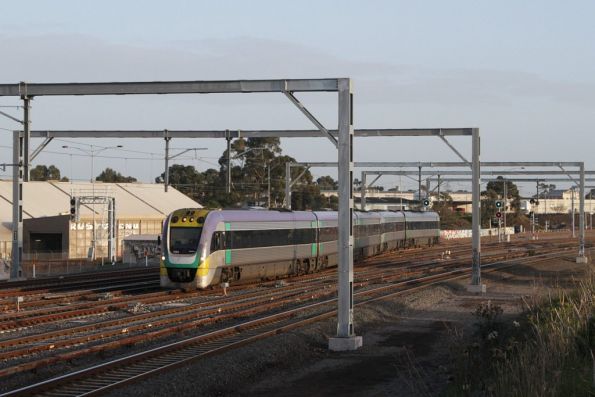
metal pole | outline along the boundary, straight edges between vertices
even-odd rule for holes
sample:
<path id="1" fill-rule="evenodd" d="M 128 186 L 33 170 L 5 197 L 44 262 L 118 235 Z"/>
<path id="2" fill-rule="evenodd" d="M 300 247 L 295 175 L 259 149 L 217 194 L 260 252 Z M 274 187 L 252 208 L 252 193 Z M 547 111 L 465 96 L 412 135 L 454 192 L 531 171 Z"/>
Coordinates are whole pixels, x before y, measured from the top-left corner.
<path id="1" fill-rule="evenodd" d="M 591 189 L 591 190 L 589 193 L 589 225 L 591 225 L 591 230 L 593 230 L 593 189 Z"/>
<path id="2" fill-rule="evenodd" d="M 23 167 L 24 165 L 23 180 L 24 182 L 28 182 L 30 178 L 30 129 L 31 125 L 30 114 L 30 98 L 26 97 L 23 97 L 23 106 L 24 112 L 23 125 L 24 129 L 23 142 Z"/>
<path id="3" fill-rule="evenodd" d="M 577 263 L 587 263 L 588 259 L 585 255 L 585 218 L 584 213 L 585 205 L 585 177 L 584 162 L 579 166 L 580 172 L 580 180 L 579 217 L 579 250 L 577 259 Z"/>
<path id="4" fill-rule="evenodd" d="M 437 189 L 438 200 L 438 204 L 439 206 L 441 202 L 440 189 L 441 182 L 440 178 L 440 175 L 438 175 L 437 178 L 437 184 L 438 182 Z"/>
<path id="5" fill-rule="evenodd" d="M 23 133 L 19 131 L 13 131 L 13 198 L 12 231 L 13 236 L 12 243 L 12 260 L 10 276 L 12 280 L 21 276 L 21 268 L 23 249 L 23 220 L 22 216 L 23 184 L 23 176 L 24 172 L 23 161 Z"/>
<path id="6" fill-rule="evenodd" d="M 267 194 L 268 200 L 268 207 L 270 210 L 271 206 L 271 172 L 270 161 L 267 165 L 268 182 L 268 186 L 267 190 L 268 190 Z"/>
<path id="7" fill-rule="evenodd" d="M 571 189 L 571 216 L 572 234 L 572 238 L 576 238 L 575 231 L 575 190 L 574 185 Z"/>
<path id="8" fill-rule="evenodd" d="M 364 211 L 366 210 L 366 197 L 367 175 L 364 170 L 363 172 L 362 170 L 361 177 L 361 187 L 360 192 L 361 210 Z"/>
<path id="9" fill-rule="evenodd" d="M 95 206 L 94 173 L 94 148 L 91 144 L 91 172 L 92 194 L 93 197 L 92 210 L 92 260 L 96 260 L 96 232 L 95 213 L 94 204 Z"/>
<path id="10" fill-rule="evenodd" d="M 334 350 L 354 350 L 362 346 L 362 337 L 354 335 L 353 316 L 353 193 L 353 117 L 351 83 L 350 79 L 340 79 L 338 97 L 339 109 L 338 125 L 339 132 L 338 157 L 339 198 L 338 231 L 338 312 L 337 337 L 329 339 L 329 349 Z"/>
<path id="11" fill-rule="evenodd" d="M 229 135 L 229 130 L 226 130 L 227 152 L 227 168 L 226 189 L 226 193 L 229 194 L 231 193 L 231 138 Z"/>
<path id="12" fill-rule="evenodd" d="M 421 195 L 422 177 L 422 168 L 423 167 L 419 166 L 418 185 L 418 200 L 421 204 L 422 197 Z"/>
<path id="13" fill-rule="evenodd" d="M 473 292 L 485 292 L 485 286 L 481 282 L 481 242 L 480 238 L 481 216 L 480 185 L 481 181 L 480 160 L 480 142 L 479 129 L 473 129 L 472 134 L 472 177 L 473 181 L 472 192 L 472 275 L 471 284 L 468 289 Z"/>
<path id="14" fill-rule="evenodd" d="M 504 229 L 503 228 L 504 239 L 505 243 L 507 240 L 507 229 L 506 231 L 507 224 L 506 217 L 508 202 L 507 181 L 508 180 L 504 180 L 504 186 L 503 190 L 504 200 L 503 217 L 503 221 Z"/>
<path id="15" fill-rule="evenodd" d="M 291 167 L 290 162 L 286 163 L 285 184 L 285 195 L 284 202 L 285 206 L 283 206 L 287 209 L 291 209 Z"/>
<path id="16" fill-rule="evenodd" d="M 165 160 L 164 181 L 164 191 L 166 192 L 168 191 L 169 179 L 169 143 L 171 138 L 167 136 L 167 130 L 165 130 L 165 153 Z"/>

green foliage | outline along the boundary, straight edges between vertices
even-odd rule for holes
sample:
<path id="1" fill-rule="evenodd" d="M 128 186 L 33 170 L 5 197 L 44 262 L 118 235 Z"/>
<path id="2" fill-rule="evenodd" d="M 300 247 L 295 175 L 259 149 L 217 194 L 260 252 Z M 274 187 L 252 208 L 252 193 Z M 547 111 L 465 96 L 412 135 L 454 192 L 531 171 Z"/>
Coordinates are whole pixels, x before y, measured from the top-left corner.
<path id="1" fill-rule="evenodd" d="M 230 153 L 225 149 L 219 160 L 219 170 L 211 169 L 199 173 L 194 167 L 175 164 L 169 168 L 169 181 L 172 186 L 209 208 L 226 207 L 237 207 L 245 205 L 267 206 L 269 201 L 272 208 L 281 207 L 285 197 L 285 165 L 289 162 L 297 162 L 293 157 L 282 155 L 279 138 L 241 138 L 232 142 Z M 321 183 L 325 186 L 336 186 L 336 182 L 330 177 L 319 178 L 320 183 L 314 183 L 310 172 L 300 167 L 292 167 L 292 176 L 294 180 L 304 172 L 292 190 L 292 208 L 299 210 L 306 209 L 336 208 L 336 198 L 329 200 L 320 194 Z M 231 160 L 231 194 L 226 193 L 227 179 L 228 155 Z M 164 173 L 155 179 L 159 184 L 164 182 Z M 270 187 L 270 199 L 267 195 Z"/>
<path id="2" fill-rule="evenodd" d="M 520 194 L 517 186 L 512 181 L 506 181 L 503 177 L 498 176 L 496 181 L 489 181 L 486 187 L 486 190 L 481 193 L 481 211 L 482 227 L 491 227 L 491 221 L 494 217 L 496 212 L 498 211 L 495 205 L 496 200 L 500 200 L 504 199 L 504 187 L 506 183 L 507 196 L 506 199 L 509 212 L 507 214 L 508 225 L 521 224 L 525 224 L 525 220 L 520 217 Z"/>
<path id="3" fill-rule="evenodd" d="M 33 181 L 40 181 L 57 180 L 68 181 L 68 178 L 61 178 L 59 169 L 53 165 L 51 165 L 48 167 L 44 165 L 37 165 L 36 167 L 30 170 L 30 179 Z"/>
<path id="4" fill-rule="evenodd" d="M 449 386 L 446 396 L 513 396 L 517 397 L 566 396 L 587 396 L 595 394 L 595 358 L 592 353 L 595 345 L 595 277 L 591 275 L 584 281 L 580 282 L 573 293 L 561 291 L 550 295 L 546 301 L 532 304 L 525 300 L 528 309 L 526 313 L 516 320 L 506 322 L 501 319 L 502 310 L 488 303 L 477 308 L 475 313 L 479 320 L 477 326 L 479 331 L 472 343 L 460 333 L 452 347 L 454 364 L 453 381 Z"/>
<path id="5" fill-rule="evenodd" d="M 130 183 L 138 181 L 136 178 L 129 176 L 124 176 L 120 173 L 108 167 L 97 176 L 95 180 L 104 182 L 109 183 Z"/>

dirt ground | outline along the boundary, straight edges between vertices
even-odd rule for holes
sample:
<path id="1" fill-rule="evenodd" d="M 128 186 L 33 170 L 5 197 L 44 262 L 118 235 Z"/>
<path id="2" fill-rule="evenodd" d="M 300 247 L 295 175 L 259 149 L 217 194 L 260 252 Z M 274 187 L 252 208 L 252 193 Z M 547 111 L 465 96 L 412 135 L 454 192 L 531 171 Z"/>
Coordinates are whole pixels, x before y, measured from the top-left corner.
<path id="1" fill-rule="evenodd" d="M 335 335 L 336 321 L 330 320 L 259 342 L 150 379 L 142 383 L 112 392 L 112 396 L 150 395 L 201 396 L 330 396 L 338 395 L 357 396 L 435 396 L 443 393 L 451 376 L 449 371 L 451 360 L 450 349 L 454 334 L 472 337 L 477 318 L 472 314 L 478 305 L 489 301 L 504 308 L 503 321 L 511 321 L 523 311 L 526 299 L 546 294 L 553 288 L 571 288 L 586 272 L 589 266 L 574 264 L 574 255 L 564 259 L 551 260 L 534 265 L 519 265 L 498 271 L 483 274 L 483 281 L 487 286 L 487 293 L 482 295 L 466 293 L 467 279 L 441 284 L 410 295 L 355 308 L 356 333 L 363 336 L 363 347 L 357 351 L 337 353 L 327 350 L 328 338 Z"/>

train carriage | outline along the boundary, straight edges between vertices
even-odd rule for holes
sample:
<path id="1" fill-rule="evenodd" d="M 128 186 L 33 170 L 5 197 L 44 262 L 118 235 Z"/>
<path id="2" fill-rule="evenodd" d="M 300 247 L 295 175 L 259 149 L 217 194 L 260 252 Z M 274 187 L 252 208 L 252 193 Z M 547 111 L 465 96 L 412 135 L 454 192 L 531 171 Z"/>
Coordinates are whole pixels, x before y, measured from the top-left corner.
<path id="1" fill-rule="evenodd" d="M 337 266 L 337 212 L 322 212 L 259 210 L 222 210 L 182 209 L 174 212 L 166 220 L 163 234 L 164 254 L 161 265 L 161 285 L 165 287 L 175 287 L 187 289 L 204 288 L 224 282 L 239 282 L 251 280 L 268 279 L 313 272 L 328 267 Z M 381 212 L 354 212 L 354 258 L 360 259 L 378 254 L 382 252 L 407 246 L 436 243 L 439 235 L 437 214 L 429 212 L 418 213 L 385 211 Z"/>

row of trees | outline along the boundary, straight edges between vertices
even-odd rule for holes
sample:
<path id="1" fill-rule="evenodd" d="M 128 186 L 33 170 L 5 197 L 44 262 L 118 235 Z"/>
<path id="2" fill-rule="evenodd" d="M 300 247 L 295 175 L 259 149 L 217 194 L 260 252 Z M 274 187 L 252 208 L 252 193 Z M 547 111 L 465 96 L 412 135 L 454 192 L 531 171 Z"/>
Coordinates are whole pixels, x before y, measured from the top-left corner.
<path id="1" fill-rule="evenodd" d="M 33 181 L 46 181 L 50 180 L 65 181 L 69 181 L 68 177 L 61 177 L 61 172 L 56 166 L 52 165 L 48 166 L 44 165 L 38 165 L 30 170 L 30 179 Z M 126 183 L 137 182 L 136 178 L 129 176 L 124 176 L 120 173 L 108 167 L 104 170 L 96 177 L 96 181 L 116 183 Z"/>
<path id="2" fill-rule="evenodd" d="M 219 168 L 199 172 L 195 167 L 178 164 L 169 167 L 169 181 L 170 185 L 207 207 L 213 208 L 242 206 L 246 205 L 261 206 L 281 207 L 285 197 L 285 165 L 289 162 L 297 162 L 294 158 L 282 154 L 279 138 L 252 138 L 235 140 L 231 146 L 231 194 L 227 193 L 226 187 L 227 179 L 228 154 L 226 149 L 219 159 Z M 325 197 L 320 191 L 338 189 L 338 182 L 329 176 L 323 176 L 314 181 L 311 172 L 299 167 L 292 167 L 292 177 L 296 178 L 301 175 L 300 180 L 292 188 L 292 208 L 317 210 L 325 208 L 338 209 L 338 197 Z M 68 181 L 67 177 L 61 177 L 59 168 L 53 166 L 37 165 L 31 172 L 31 180 L 41 181 L 50 180 Z M 110 168 L 106 168 L 94 180 L 99 181 L 116 183 L 137 182 L 136 178 L 124 175 Z M 163 183 L 165 177 L 163 173 L 154 180 L 159 183 Z"/>
<path id="3" fill-rule="evenodd" d="M 201 173 L 193 167 L 176 164 L 169 168 L 169 184 L 207 207 L 232 207 L 246 205 L 267 206 L 269 201 L 271 208 L 281 207 L 284 200 L 285 166 L 287 162 L 297 162 L 294 158 L 282 154 L 279 138 L 251 138 L 235 140 L 231 146 L 231 194 L 226 193 L 228 158 L 227 148 L 218 160 L 219 169 L 208 169 Z M 337 208 L 338 201 L 336 197 L 327 198 L 321 194 L 321 190 L 337 190 L 338 184 L 331 176 L 323 176 L 314 181 L 311 172 L 299 167 L 292 167 L 292 179 L 303 173 L 299 181 L 292 188 L 292 209 L 308 209 Z M 163 173 L 154 180 L 159 183 L 163 183 L 165 176 Z"/>

